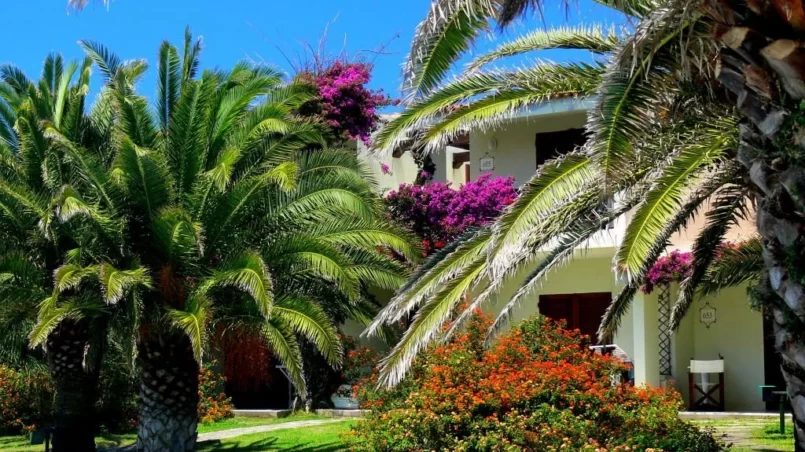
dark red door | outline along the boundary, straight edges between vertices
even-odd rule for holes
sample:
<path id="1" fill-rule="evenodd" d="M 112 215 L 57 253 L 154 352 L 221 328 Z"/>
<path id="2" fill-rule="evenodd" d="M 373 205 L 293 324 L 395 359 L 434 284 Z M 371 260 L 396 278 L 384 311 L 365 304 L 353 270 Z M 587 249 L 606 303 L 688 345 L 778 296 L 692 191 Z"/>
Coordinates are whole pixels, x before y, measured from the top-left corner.
<path id="1" fill-rule="evenodd" d="M 554 320 L 565 320 L 568 329 L 579 329 L 581 333 L 589 336 L 593 342 L 597 343 L 597 332 L 604 314 L 611 301 L 611 293 L 584 293 L 580 294 L 539 295 L 539 313 Z"/>

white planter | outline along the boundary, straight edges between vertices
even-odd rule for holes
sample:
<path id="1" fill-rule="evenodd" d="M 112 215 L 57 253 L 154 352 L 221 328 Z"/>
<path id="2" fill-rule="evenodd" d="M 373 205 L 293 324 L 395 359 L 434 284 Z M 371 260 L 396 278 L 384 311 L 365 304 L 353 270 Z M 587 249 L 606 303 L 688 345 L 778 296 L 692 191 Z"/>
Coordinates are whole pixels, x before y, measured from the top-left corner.
<path id="1" fill-rule="evenodd" d="M 349 397 L 339 396 L 337 392 L 331 395 L 331 399 L 336 409 L 359 409 L 359 404 L 358 400 L 353 397 Z M 338 390 L 341 392 L 347 392 L 351 393 L 352 389 L 351 385 L 345 385 L 347 384 L 339 386 Z"/>

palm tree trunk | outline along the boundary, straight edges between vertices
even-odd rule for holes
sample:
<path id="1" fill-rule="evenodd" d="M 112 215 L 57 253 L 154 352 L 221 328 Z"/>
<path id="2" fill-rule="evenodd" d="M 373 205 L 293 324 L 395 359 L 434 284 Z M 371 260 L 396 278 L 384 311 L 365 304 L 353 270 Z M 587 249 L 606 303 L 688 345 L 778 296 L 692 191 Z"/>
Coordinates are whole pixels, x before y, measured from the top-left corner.
<path id="1" fill-rule="evenodd" d="M 98 366 L 90 366 L 87 359 L 87 353 L 89 346 L 89 324 L 85 321 L 63 320 L 47 338 L 46 349 L 47 362 L 55 386 L 53 452 L 73 452 L 96 451 L 94 437 L 97 431 L 97 418 L 95 414 L 95 406 L 98 377 Z"/>
<path id="2" fill-rule="evenodd" d="M 197 439 L 198 407 L 198 383 L 199 367 L 195 360 L 189 340 L 183 334 L 145 338 L 139 347 L 140 381 L 140 410 L 138 430 L 137 450 L 145 452 L 175 452 L 194 451 Z"/>
<path id="3" fill-rule="evenodd" d="M 763 303 L 774 324 L 775 347 L 781 358 L 781 369 L 786 382 L 794 420 L 796 443 L 796 451 L 805 451 L 805 168 L 795 164 L 783 164 L 779 159 L 780 151 L 769 138 L 757 133 L 746 124 L 742 126 L 742 142 L 738 158 L 750 171 L 750 177 L 757 188 L 757 228 L 764 241 L 763 255 L 767 273 L 765 280 L 755 290 L 755 297 Z"/>
<path id="4" fill-rule="evenodd" d="M 736 106 L 745 119 L 741 127 L 741 140 L 737 159 L 749 170 L 750 178 L 756 189 L 758 231 L 764 240 L 763 254 L 767 273 L 765 282 L 757 288 L 755 295 L 773 318 L 776 350 L 781 354 L 782 369 L 794 417 L 796 450 L 805 452 L 805 111 L 802 103 L 805 98 L 805 50 L 798 41 L 805 29 L 805 14 L 800 0 L 782 0 L 775 2 L 745 2 L 705 1 L 705 11 L 717 23 L 716 36 L 724 46 L 717 70 L 719 80 L 726 89 L 734 94 Z"/>

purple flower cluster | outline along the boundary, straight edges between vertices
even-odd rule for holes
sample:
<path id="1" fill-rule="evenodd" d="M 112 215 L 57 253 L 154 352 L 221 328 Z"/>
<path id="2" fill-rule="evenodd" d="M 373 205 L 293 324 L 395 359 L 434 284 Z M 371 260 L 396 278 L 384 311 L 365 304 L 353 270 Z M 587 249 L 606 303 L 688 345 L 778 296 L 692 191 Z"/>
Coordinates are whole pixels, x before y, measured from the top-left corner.
<path id="1" fill-rule="evenodd" d="M 650 294 L 656 286 L 673 282 L 680 282 L 690 275 L 692 263 L 692 253 L 688 252 L 682 252 L 675 250 L 666 256 L 659 258 L 649 270 L 646 276 L 646 279 L 641 289 L 643 293 Z"/>
<path id="2" fill-rule="evenodd" d="M 391 173 L 391 169 L 389 165 L 384 163 L 381 163 L 380 167 L 383 174 L 386 175 L 390 174 Z"/>
<path id="3" fill-rule="evenodd" d="M 462 185 L 459 190 L 453 190 L 447 183 L 429 183 L 421 186 L 417 185 L 402 184 L 398 190 L 390 192 L 386 198 L 386 204 L 392 218 L 410 229 L 421 239 L 426 255 L 441 248 L 471 227 L 485 224 L 496 218 L 504 207 L 514 202 L 518 195 L 514 187 L 514 178 L 492 177 L 486 173 L 475 181 Z"/>
<path id="4" fill-rule="evenodd" d="M 381 91 L 368 90 L 365 86 L 371 79 L 371 65 L 366 63 L 348 63 L 336 61 L 328 68 L 316 74 L 301 74 L 301 79 L 315 85 L 319 96 L 303 105 L 300 110 L 303 115 L 315 116 L 319 117 L 332 128 L 335 134 L 341 138 L 360 140 L 367 144 L 370 144 L 370 134 L 377 121 L 377 108 L 395 103 Z"/>

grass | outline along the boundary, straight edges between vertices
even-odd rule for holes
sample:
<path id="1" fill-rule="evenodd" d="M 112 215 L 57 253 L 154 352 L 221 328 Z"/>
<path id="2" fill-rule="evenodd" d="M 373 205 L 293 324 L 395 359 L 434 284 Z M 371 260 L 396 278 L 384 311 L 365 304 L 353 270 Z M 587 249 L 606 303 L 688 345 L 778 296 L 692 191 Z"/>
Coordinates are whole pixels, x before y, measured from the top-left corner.
<path id="1" fill-rule="evenodd" d="M 752 431 L 751 435 L 754 448 L 733 448 L 731 452 L 745 452 L 763 450 L 786 451 L 794 451 L 794 436 L 792 423 L 789 421 L 786 425 L 785 434 L 779 434 L 779 423 L 771 424 L 760 427 Z"/>
<path id="2" fill-rule="evenodd" d="M 42 452 L 44 449 L 44 445 L 31 445 L 28 437 L 16 435 L 12 436 L 0 436 L 0 450 L 6 451 L 25 452 Z M 134 443 L 136 440 L 136 434 L 132 433 L 118 435 L 112 434 L 104 434 L 96 437 L 96 443 L 99 448 L 109 448 L 118 447 Z"/>
<path id="3" fill-rule="evenodd" d="M 716 434 L 728 434 L 723 440 L 729 443 L 734 442 L 735 446 L 728 450 L 731 452 L 794 452 L 793 426 L 790 420 L 787 421 L 785 434 L 779 434 L 779 423 L 766 421 L 726 419 L 722 420 L 694 421 L 697 426 L 716 428 Z"/>
<path id="4" fill-rule="evenodd" d="M 328 418 L 311 414 L 302 413 L 282 418 L 236 417 L 211 424 L 199 424 L 198 432 L 203 433 L 240 428 L 277 424 L 298 421 L 324 419 Z M 0 450 L 4 451 L 27 452 L 41 452 L 45 449 L 43 445 L 31 445 L 27 436 L 13 435 L 15 436 L 0 436 Z M 118 447 L 134 443 L 136 439 L 136 433 L 116 434 L 105 433 L 95 438 L 98 448 L 109 448 Z M 286 433 L 297 432 L 303 429 L 286 431 Z M 241 438 L 246 438 L 260 435 L 249 435 Z M 262 449 L 243 449 L 247 450 L 264 450 Z M 240 450 L 238 449 L 220 449 L 224 450 Z M 219 450 L 217 449 L 202 449 L 206 450 Z M 314 430 L 317 427 L 309 427 Z M 322 429 L 328 426 L 321 426 Z M 277 435 L 283 432 L 279 431 Z"/>
<path id="5" fill-rule="evenodd" d="M 202 443 L 199 448 L 200 451 L 220 451 L 253 452 L 261 451 L 330 452 L 347 451 L 348 447 L 342 436 L 350 429 L 354 421 L 345 421 L 317 426 L 247 435 L 215 442 Z"/>

